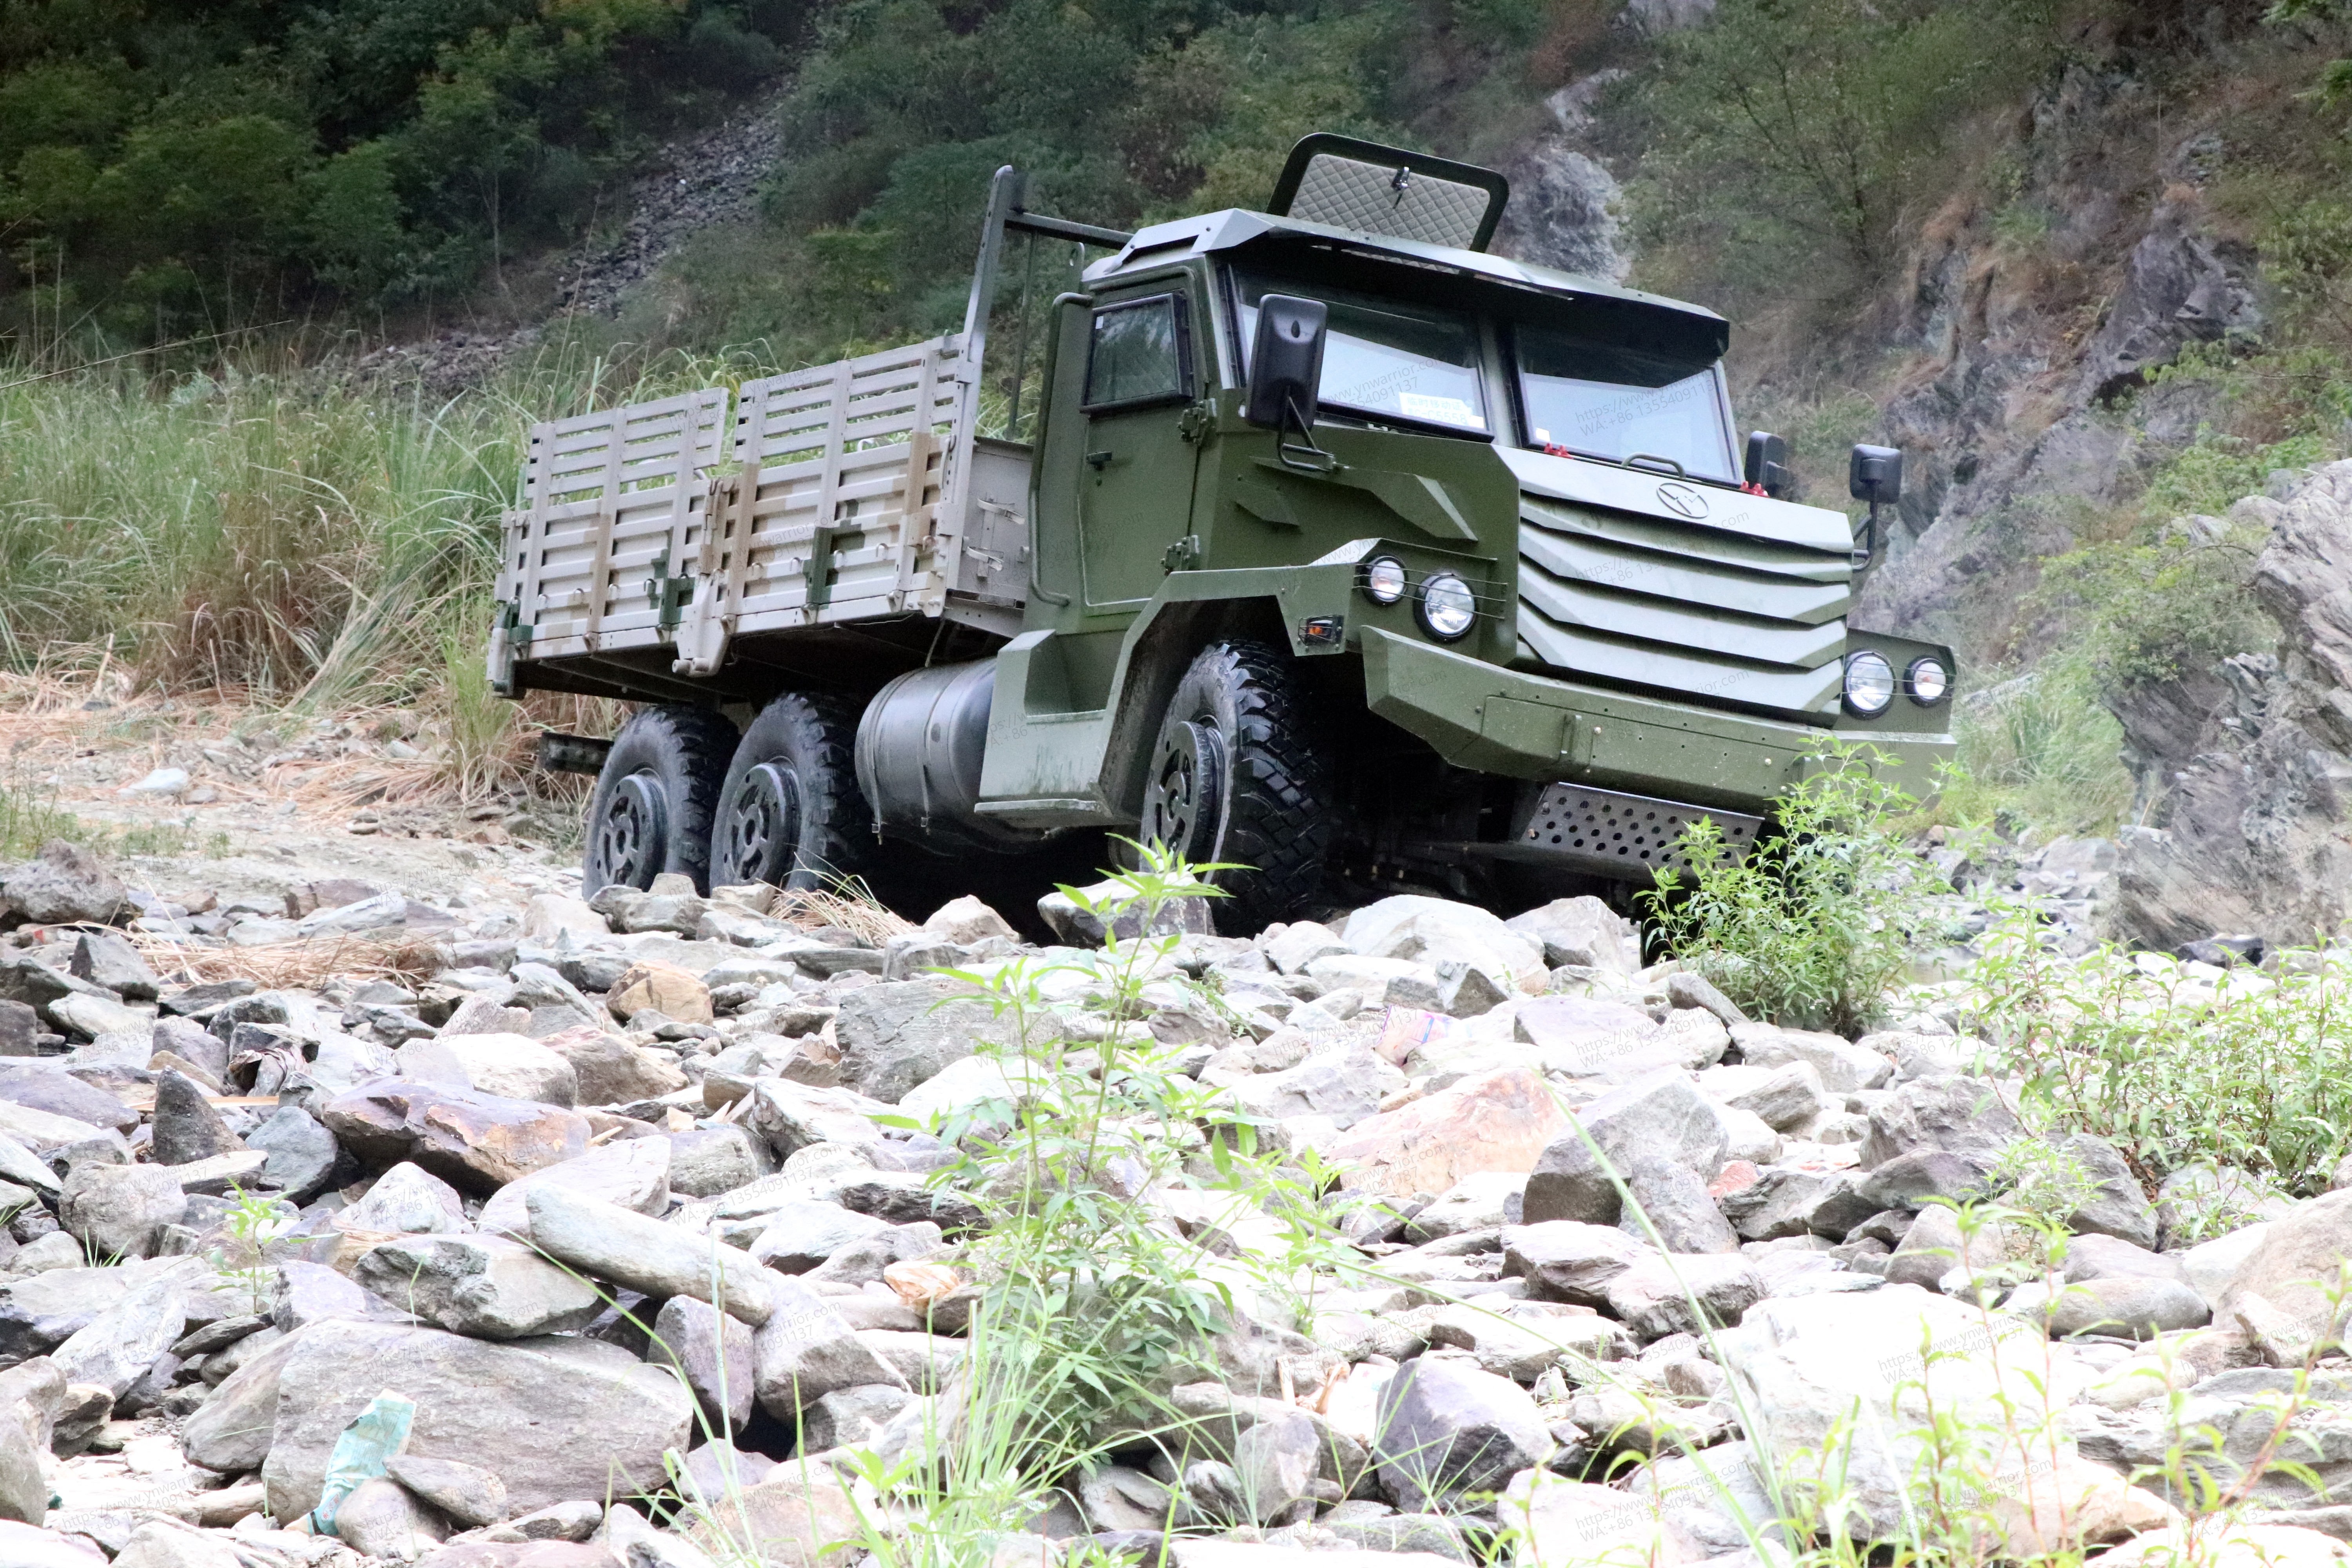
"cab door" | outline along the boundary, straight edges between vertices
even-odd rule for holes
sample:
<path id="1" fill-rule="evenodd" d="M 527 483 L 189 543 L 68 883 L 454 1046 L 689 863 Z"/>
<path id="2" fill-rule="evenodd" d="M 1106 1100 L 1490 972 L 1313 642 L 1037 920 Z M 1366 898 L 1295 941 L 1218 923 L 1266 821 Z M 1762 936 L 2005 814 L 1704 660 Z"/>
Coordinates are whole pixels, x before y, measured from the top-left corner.
<path id="1" fill-rule="evenodd" d="M 1186 439 L 1179 421 L 1193 395 L 1194 372 L 1188 294 L 1180 281 L 1152 291 L 1099 302 L 1091 313 L 1082 405 L 1085 423 L 1083 466 L 1078 476 L 1081 552 L 1085 603 L 1089 609 L 1132 608 L 1155 593 L 1170 569 L 1171 552 L 1190 533 L 1197 447 Z"/>

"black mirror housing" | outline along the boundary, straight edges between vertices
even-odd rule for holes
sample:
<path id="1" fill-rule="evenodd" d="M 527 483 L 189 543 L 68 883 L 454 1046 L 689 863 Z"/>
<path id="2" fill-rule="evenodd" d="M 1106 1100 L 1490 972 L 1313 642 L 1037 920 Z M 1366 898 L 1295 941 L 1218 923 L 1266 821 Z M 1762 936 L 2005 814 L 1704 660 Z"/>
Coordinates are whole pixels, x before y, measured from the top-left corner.
<path id="1" fill-rule="evenodd" d="M 1774 499 L 1785 499 L 1793 489 L 1792 479 L 1788 467 L 1788 446 L 1783 437 L 1757 430 L 1748 437 L 1744 469 L 1745 482 Z"/>
<path id="2" fill-rule="evenodd" d="M 1318 417 L 1319 381 L 1327 335 L 1328 308 L 1322 301 L 1301 297 L 1268 294 L 1260 299 L 1253 344 L 1244 417 L 1253 425 L 1278 429 L 1293 422 L 1303 431 L 1311 428 Z"/>
<path id="3" fill-rule="evenodd" d="M 1903 458 L 1900 449 L 1859 444 L 1853 448 L 1850 465 L 1850 492 L 1853 498 L 1875 505 L 1897 503 L 1901 498 Z"/>

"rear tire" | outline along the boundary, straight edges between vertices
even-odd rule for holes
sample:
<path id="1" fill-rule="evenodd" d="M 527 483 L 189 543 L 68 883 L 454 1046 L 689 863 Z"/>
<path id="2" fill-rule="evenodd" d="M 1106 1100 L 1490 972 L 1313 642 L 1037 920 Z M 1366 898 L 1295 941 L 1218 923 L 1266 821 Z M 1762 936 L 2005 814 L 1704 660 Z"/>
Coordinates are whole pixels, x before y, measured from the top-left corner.
<path id="1" fill-rule="evenodd" d="M 698 890 L 708 892 L 710 822 L 730 753 L 736 748 L 736 731 L 722 716 L 709 710 L 671 705 L 642 709 L 622 727 L 600 772 L 586 819 L 586 846 L 583 868 L 583 898 L 616 884 L 646 889 L 657 875 L 674 873 L 690 876 Z"/>
<path id="2" fill-rule="evenodd" d="M 1311 903 L 1319 891 L 1338 826 L 1330 760 L 1308 717 L 1308 700 L 1286 653 L 1262 642 L 1237 640 L 1213 645 L 1193 659 L 1171 698 L 1152 749 L 1139 838 L 1163 844 L 1190 862 L 1233 862 L 1242 868 L 1213 873 L 1209 879 L 1228 896 L 1210 900 L 1215 924 L 1227 934 L 1248 934 Z"/>
<path id="3" fill-rule="evenodd" d="M 838 698 L 790 691 L 770 702 L 744 733 L 725 773 L 711 837 L 711 874 L 720 884 L 761 882 L 793 890 L 817 889 L 866 870 L 877 854 L 870 811 L 856 782 L 854 759 L 857 710 Z"/>

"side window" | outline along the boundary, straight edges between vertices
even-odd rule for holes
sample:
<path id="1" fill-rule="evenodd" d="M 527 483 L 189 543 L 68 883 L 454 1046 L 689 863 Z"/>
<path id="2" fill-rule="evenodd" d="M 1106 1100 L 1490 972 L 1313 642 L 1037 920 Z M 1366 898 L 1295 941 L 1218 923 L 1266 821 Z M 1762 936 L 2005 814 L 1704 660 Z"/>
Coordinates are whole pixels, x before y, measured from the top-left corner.
<path id="1" fill-rule="evenodd" d="M 1093 314 L 1084 405 L 1088 412 L 1190 398 L 1192 394 L 1192 364 L 1184 299 L 1181 294 L 1170 293 L 1102 307 Z"/>

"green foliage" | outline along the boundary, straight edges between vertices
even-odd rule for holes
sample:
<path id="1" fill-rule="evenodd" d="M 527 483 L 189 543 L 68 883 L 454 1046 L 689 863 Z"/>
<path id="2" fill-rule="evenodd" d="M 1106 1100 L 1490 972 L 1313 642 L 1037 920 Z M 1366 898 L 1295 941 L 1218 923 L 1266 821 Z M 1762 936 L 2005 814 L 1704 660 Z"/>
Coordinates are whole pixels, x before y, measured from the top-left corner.
<path id="1" fill-rule="evenodd" d="M 1805 776 L 1782 795 L 1773 820 L 1745 859 L 1736 858 L 1711 817 L 1686 827 L 1677 847 L 1690 872 L 1660 871 L 1657 889 L 1640 895 L 1657 929 L 1677 958 L 1715 984 L 1746 1011 L 1785 1026 L 1853 1033 L 1872 1023 L 1904 967 L 1927 898 L 1937 889 L 1933 870 L 1896 836 L 1895 821 L 1915 803 L 1876 774 L 1888 759 L 1869 745 L 1831 742 L 1809 757 Z"/>
<path id="2" fill-rule="evenodd" d="M 2055 658 L 2034 670 L 1964 695 L 1953 706 L 1953 726 L 1959 751 L 1934 802 L 1934 819 L 1951 825 L 2032 829 L 2044 835 L 2107 836 L 2115 831 L 2132 806 L 2135 781 L 2121 761 L 2122 730 L 2080 663 Z"/>
<path id="3" fill-rule="evenodd" d="M 2063 658 L 2080 665 L 2098 689 L 2108 691 L 2169 681 L 2205 670 L 2221 658 L 2266 647 L 2276 640 L 2276 626 L 2263 615 L 2248 586 L 2261 542 L 2261 531 L 2242 525 L 2167 527 L 2118 541 L 2087 544 L 2045 562 L 2036 608 L 2066 616 L 2074 630 Z"/>
<path id="4" fill-rule="evenodd" d="M 1967 998 L 1981 1033 L 2023 1081 L 2031 1110 L 2052 1125 L 2091 1133 L 2115 1143 L 2142 1175 L 2152 1177 L 2201 1163 L 2245 1172 L 2301 1195 L 2325 1192 L 2335 1163 L 2352 1147 L 2352 1034 L 2346 1029 L 2343 967 L 2315 953 L 2290 952 L 2275 974 L 2231 969 L 2219 978 L 2200 978 L 2168 957 L 2106 950 L 2085 960 L 2065 960 L 2044 946 L 2032 910 L 2018 908 L 1990 935 Z"/>
<path id="5" fill-rule="evenodd" d="M 1945 158 L 1954 134 L 1976 110 L 2008 100 L 2058 57 L 2057 5 L 2050 0 L 1723 0 L 1711 25 L 1672 36 L 1655 65 L 1618 95 L 1624 110 L 1640 118 L 1648 149 L 1634 193 L 1640 225 L 1650 246 L 1675 247 L 1704 279 L 1736 284 L 1812 275 L 1823 288 L 1841 279 L 1819 269 L 1828 260 L 1848 279 L 1876 281 L 1894 257 L 1898 216 L 1950 183 Z"/>

